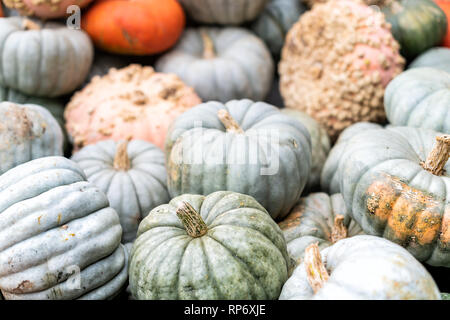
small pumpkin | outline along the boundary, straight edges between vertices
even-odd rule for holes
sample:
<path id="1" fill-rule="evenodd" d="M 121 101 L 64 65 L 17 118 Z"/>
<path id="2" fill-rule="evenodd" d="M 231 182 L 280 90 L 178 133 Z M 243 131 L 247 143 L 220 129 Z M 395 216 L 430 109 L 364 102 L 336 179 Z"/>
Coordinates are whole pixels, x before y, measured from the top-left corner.
<path id="1" fill-rule="evenodd" d="M 167 129 L 174 119 L 182 113 L 201 102 L 194 90 L 183 83 L 177 76 L 155 72 L 151 67 L 134 64 L 121 69 L 112 68 L 104 77 L 94 77 L 90 83 L 72 97 L 65 110 L 66 128 L 74 144 L 75 151 L 84 146 L 104 140 L 113 140 L 117 141 L 131 139 L 148 141 L 163 149 L 166 136 Z"/>
<path id="2" fill-rule="evenodd" d="M 234 99 L 243 99 L 264 100 L 268 93 L 274 77 L 274 62 L 268 49 L 264 43 L 252 33 L 242 28 L 199 28 L 186 30 L 180 41 L 174 49 L 160 58 L 156 65 L 156 70 L 160 72 L 177 74 L 184 82 L 195 89 L 203 101 L 216 100 L 225 103 Z"/>
<path id="3" fill-rule="evenodd" d="M 247 195 L 226 191 L 219 191 L 206 196 L 186 194 L 173 199 L 168 203 L 155 208 L 140 224 L 137 239 L 134 243 L 130 257 L 130 288 L 134 298 L 141 300 L 157 300 L 161 299 L 192 300 L 234 300 L 277 299 L 288 274 L 288 256 L 282 232 L 264 208 L 253 198 Z"/>
<path id="4" fill-rule="evenodd" d="M 104 299 L 115 295 L 125 285 L 127 278 L 126 250 L 119 244 L 122 232 L 117 213 L 109 205 L 106 195 L 87 181 L 82 169 L 71 160 L 61 157 L 46 157 L 27 162 L 12 169 L 0 176 L 0 289 L 6 299 L 65 299 L 89 298 Z"/>
<path id="5" fill-rule="evenodd" d="M 441 300 L 438 288 L 432 277 L 422 265 L 409 253 L 404 248 L 384 239 L 367 235 L 358 235 L 351 238 L 341 240 L 332 246 L 325 249 L 320 252 L 317 244 L 312 244 L 306 249 L 304 262 L 295 269 L 293 274 L 284 285 L 279 300 Z"/>
<path id="6" fill-rule="evenodd" d="M 97 0 L 82 17 L 82 27 L 90 36 L 93 40 L 96 46 L 106 51 L 117 54 L 144 55 L 154 54 L 162 52 L 170 48 L 176 43 L 183 31 L 185 24 L 185 16 L 181 5 L 175 0 Z"/>
<path id="7" fill-rule="evenodd" d="M 81 8 L 85 7 L 93 0 L 42 0 L 38 1 L 32 0 L 3 0 L 3 2 L 8 8 L 16 10 L 22 15 L 29 16 L 33 15 L 42 19 L 49 19 L 62 18 L 68 15 L 67 8 L 72 5 L 75 5 Z"/>
<path id="8" fill-rule="evenodd" d="M 144 141 L 137 140 L 116 142 L 109 140 L 100 142 L 85 147 L 73 155 L 71 159 L 80 165 L 86 174 L 88 180 L 98 187 L 107 195 L 111 207 L 115 209 L 119 216 L 123 231 L 122 242 L 125 243 L 134 241 L 140 221 L 155 207 L 168 202 L 170 198 L 167 190 L 166 173 L 163 151 L 154 145 Z"/>
<path id="9" fill-rule="evenodd" d="M 30 96 L 49 97 L 57 97 L 71 92 L 81 85 L 88 74 L 93 58 L 93 46 L 88 36 L 82 30 L 69 29 L 63 24 L 51 22 L 45 23 L 37 23 L 22 17 L 11 17 L 0 19 L 0 69 L 0 85 L 17 90 Z"/>
<path id="10" fill-rule="evenodd" d="M 430 49 L 425 52 L 416 58 L 408 67 L 409 69 L 416 68 L 426 67 L 435 68 L 443 71 L 450 72 L 450 48 L 442 47 L 436 47 L 431 49 Z"/>
<path id="11" fill-rule="evenodd" d="M 215 191 L 226 190 L 247 194 L 253 197 L 266 208 L 274 219 L 281 219 L 288 214 L 300 197 L 308 179 L 311 165 L 311 139 L 306 127 L 296 120 L 283 114 L 275 107 L 265 103 L 248 100 L 233 100 L 224 105 L 218 102 L 204 103 L 184 113 L 175 120 L 168 134 L 166 145 L 166 165 L 168 172 L 168 189 L 172 197 L 188 193 L 207 195 Z"/>

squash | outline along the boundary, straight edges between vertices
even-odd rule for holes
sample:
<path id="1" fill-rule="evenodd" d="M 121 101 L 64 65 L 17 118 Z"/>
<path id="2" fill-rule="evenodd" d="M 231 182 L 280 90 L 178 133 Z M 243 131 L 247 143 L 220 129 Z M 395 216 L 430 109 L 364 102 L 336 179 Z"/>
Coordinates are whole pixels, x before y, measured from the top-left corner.
<path id="1" fill-rule="evenodd" d="M 67 9 L 70 5 L 75 5 L 81 8 L 86 7 L 93 0 L 38 0 L 40 1 L 32 0 L 3 0 L 4 4 L 11 9 L 18 10 L 20 14 L 28 16 L 32 15 L 38 17 L 42 19 L 49 19 L 62 18 L 68 16 Z"/>
<path id="2" fill-rule="evenodd" d="M 263 12 L 252 25 L 252 29 L 258 37 L 265 41 L 271 52 L 275 56 L 279 56 L 284 43 L 284 40 L 287 33 L 292 26 L 306 10 L 305 6 L 298 0 L 271 0 L 266 6 Z"/>
<path id="3" fill-rule="evenodd" d="M 450 137 L 429 129 L 402 127 L 391 127 L 384 130 L 371 130 L 360 132 L 348 141 L 348 146 L 339 163 L 340 179 L 340 189 L 348 209 L 354 218 L 366 233 L 386 238 L 406 248 L 419 260 L 434 266 L 450 267 L 450 225 L 450 163 L 446 163 L 450 154 Z"/>
<path id="4" fill-rule="evenodd" d="M 97 0 L 82 17 L 82 27 L 90 36 L 93 40 L 96 46 L 106 51 L 117 54 L 140 55 L 146 55 L 160 53 L 170 48 L 176 43 L 183 31 L 185 24 L 185 16 L 181 5 L 175 0 Z"/>
<path id="5" fill-rule="evenodd" d="M 174 119 L 185 111 L 202 102 L 192 88 L 186 86 L 177 76 L 153 72 L 153 68 L 134 64 L 121 69 L 112 68 L 104 77 L 94 77 L 90 83 L 72 97 L 66 108 L 64 116 L 66 121 L 66 128 L 74 144 L 75 151 L 84 146 L 104 140 L 126 140 L 131 139 L 148 141 L 163 149 L 167 130 Z"/>
<path id="6" fill-rule="evenodd" d="M 126 252 L 120 241 L 122 231 L 117 213 L 109 206 L 107 196 L 87 181 L 85 175 L 80 167 L 68 159 L 61 157 L 47 157 L 33 160 L 12 169 L 0 176 L 0 288 L 5 299 L 66 299 L 88 298 L 103 299 L 114 296 L 125 285 L 127 278 Z"/>
<path id="7" fill-rule="evenodd" d="M 225 0 L 179 0 L 189 15 L 194 20 L 201 23 L 231 25 L 237 25 L 245 22 L 254 20 L 264 9 L 265 6 L 269 0 L 235 0 L 231 1 Z"/>
<path id="8" fill-rule="evenodd" d="M 134 241 L 140 221 L 155 207 L 168 202 L 170 198 L 167 190 L 166 173 L 163 151 L 154 145 L 144 141 L 137 140 L 117 142 L 106 140 L 85 147 L 73 155 L 71 159 L 80 165 L 86 174 L 89 181 L 95 185 L 107 195 L 111 207 L 115 209 L 119 216 L 123 231 L 122 242 L 125 243 Z"/>
<path id="9" fill-rule="evenodd" d="M 184 113 L 175 120 L 168 134 L 166 144 L 166 166 L 168 173 L 168 189 L 172 198 L 186 193 L 207 195 L 213 192 L 227 190 L 247 194 L 253 197 L 266 208 L 273 218 L 278 220 L 286 216 L 299 199 L 308 179 L 311 165 L 311 139 L 306 127 L 296 120 L 283 114 L 275 107 L 265 103 L 248 100 L 233 100 L 224 105 L 215 101 L 202 104 Z"/>
<path id="10" fill-rule="evenodd" d="M 312 244 L 306 249 L 304 262 L 295 269 L 293 274 L 284 285 L 279 300 L 408 300 L 441 300 L 440 294 L 437 286 L 432 277 L 420 263 L 403 248 L 382 238 L 366 235 L 359 235 L 351 238 L 341 240 L 332 246 L 325 249 L 320 252 L 316 244 Z"/>
<path id="11" fill-rule="evenodd" d="M 383 104 L 384 89 L 391 80 L 402 71 L 405 62 L 399 53 L 399 46 L 393 37 L 383 15 L 362 4 L 348 0 L 318 4 L 301 16 L 299 20 L 288 33 L 279 66 L 280 80 L 280 89 L 286 107 L 304 111 L 325 127 L 332 141 L 336 140 L 340 132 L 352 124 L 360 121 L 381 122 L 385 120 Z M 369 26 L 365 21 L 371 21 Z"/>
<path id="12" fill-rule="evenodd" d="M 427 128 L 446 133 L 450 133 L 450 74 L 444 71 L 430 68 L 414 68 L 404 72 L 393 80 L 389 85 L 386 90 L 384 101 L 386 113 L 390 123 L 397 126 L 405 126 Z"/>
<path id="13" fill-rule="evenodd" d="M 156 70 L 160 72 L 177 74 L 187 85 L 192 86 L 202 99 L 204 101 L 216 100 L 225 103 L 234 99 L 241 99 L 264 100 L 268 93 L 274 77 L 274 63 L 267 47 L 262 41 L 249 31 L 242 28 L 200 28 L 186 30 L 180 41 L 174 49 L 161 57 L 156 64 Z"/>
<path id="14" fill-rule="evenodd" d="M 168 203 L 155 208 L 140 224 L 137 239 L 132 247 L 129 270 L 130 280 L 130 287 L 133 297 L 139 300 L 187 300 L 253 300 L 257 299 L 272 300 L 277 299 L 288 274 L 288 256 L 282 232 L 264 208 L 253 198 L 247 195 L 226 191 L 219 191 L 206 196 L 186 194 L 173 199 Z"/>
<path id="15" fill-rule="evenodd" d="M 443 71 L 450 72 L 450 48 L 442 47 L 436 47 L 431 49 L 430 49 L 425 52 L 416 58 L 408 67 L 410 69 L 415 68 L 426 67 L 435 68 Z"/>
<path id="16" fill-rule="evenodd" d="M 63 133 L 58 123 L 53 117 L 48 110 L 40 106 L 29 104 L 21 105 L 9 102 L 0 102 L 0 117 L 2 121 L 0 125 L 0 175 L 18 165 L 29 161 L 35 159 L 48 156 L 61 156 L 63 153 Z"/>
<path id="17" fill-rule="evenodd" d="M 448 22 L 449 20 L 450 22 L 450 1 L 448 0 L 434 0 L 434 1 L 442 10 L 445 14 Z M 448 23 L 447 27 L 447 31 L 442 43 L 443 46 L 448 47 L 450 46 L 450 23 Z"/>
<path id="18" fill-rule="evenodd" d="M 278 224 L 283 232 L 287 245 L 288 252 L 294 267 L 301 263 L 305 250 L 310 244 L 317 243 L 320 250 L 326 248 L 343 239 L 355 236 L 359 234 L 363 234 L 361 227 L 353 220 L 346 209 L 342 194 L 335 194 L 330 196 L 325 193 L 311 193 L 306 197 L 300 199 L 299 203 L 295 206 L 287 217 L 283 221 Z"/>
<path id="19" fill-rule="evenodd" d="M 0 69 L 0 85 L 14 89 L 31 96 L 48 97 L 57 97 L 71 92 L 81 85 L 88 73 L 93 59 L 93 46 L 88 36 L 81 30 L 70 29 L 59 23 L 36 23 L 18 16 L 0 19 Z"/>

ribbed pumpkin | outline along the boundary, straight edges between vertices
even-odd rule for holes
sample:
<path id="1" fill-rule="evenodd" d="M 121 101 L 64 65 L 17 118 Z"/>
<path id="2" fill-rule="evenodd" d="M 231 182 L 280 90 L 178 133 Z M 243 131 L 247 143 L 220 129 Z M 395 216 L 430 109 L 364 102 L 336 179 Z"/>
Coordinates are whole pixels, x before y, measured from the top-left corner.
<path id="1" fill-rule="evenodd" d="M 72 5 L 75 5 L 81 8 L 85 7 L 93 0 L 38 0 L 40 1 L 32 0 L 3 0 L 4 4 L 11 9 L 17 10 L 21 13 L 19 14 L 28 16 L 32 15 L 44 19 L 51 19 L 60 18 L 64 17 L 68 15 L 67 8 Z"/>
<path id="2" fill-rule="evenodd" d="M 298 200 L 307 182 L 311 165 L 311 144 L 309 132 L 300 122 L 283 114 L 275 107 L 265 103 L 248 100 L 233 100 L 224 105 L 218 102 L 204 103 L 184 113 L 175 120 L 168 134 L 166 145 L 166 150 L 168 177 L 168 189 L 172 197 L 188 193 L 207 195 L 215 191 L 226 190 L 247 194 L 253 197 L 266 208 L 274 219 L 281 219 L 286 216 Z"/>
<path id="3" fill-rule="evenodd" d="M 450 267 L 450 165 L 447 161 L 450 154 L 450 136 L 426 129 L 405 127 L 391 127 L 385 130 L 370 130 L 359 133 L 347 142 L 347 149 L 341 159 L 339 167 L 340 174 L 340 188 L 347 207 L 352 213 L 353 218 L 358 222 L 366 233 L 384 237 L 407 248 L 419 261 L 423 261 L 431 265 Z"/>
<path id="4" fill-rule="evenodd" d="M 175 299 L 210 300 L 277 299 L 288 274 L 288 258 L 285 241 L 282 232 L 264 208 L 253 198 L 247 195 L 231 192 L 219 191 L 206 196 L 194 195 L 184 195 L 174 198 L 167 204 L 155 208 L 140 224 L 137 239 L 134 243 L 130 257 L 130 287 L 134 298 L 141 300 Z"/>
<path id="5" fill-rule="evenodd" d="M 450 48 L 442 47 L 437 47 L 428 50 L 416 58 L 408 67 L 410 69 L 415 68 L 426 67 L 435 68 L 443 71 L 450 72 Z"/>
<path id="6" fill-rule="evenodd" d="M 122 289 L 127 279 L 126 252 L 120 241 L 122 231 L 117 213 L 109 206 L 107 196 L 87 181 L 82 169 L 71 161 L 62 157 L 47 157 L 28 162 L 12 169 L 0 177 L 0 289 L 6 299 L 104 299 L 114 296 Z"/>
<path id="7" fill-rule="evenodd" d="M 177 74 L 187 85 L 192 86 L 202 99 L 204 101 L 216 100 L 225 103 L 231 100 L 248 98 L 256 101 L 264 100 L 270 89 L 274 74 L 274 64 L 269 51 L 265 44 L 251 32 L 241 28 L 199 28 L 186 30 L 181 40 L 174 49 L 160 58 L 156 65 L 156 70 L 160 72 Z"/>
<path id="8" fill-rule="evenodd" d="M 400 246 L 381 238 L 365 235 L 359 235 L 354 237 L 342 240 L 330 247 L 319 252 L 317 245 L 312 245 L 306 249 L 305 261 L 296 268 L 293 274 L 284 285 L 279 300 L 432 300 L 441 300 L 440 294 L 437 286 L 430 274 L 413 256 Z"/>
<path id="9" fill-rule="evenodd" d="M 405 126 L 427 128 L 446 133 L 450 133 L 450 74 L 444 71 L 430 68 L 414 68 L 404 72 L 393 80 L 389 85 L 386 90 L 384 101 L 387 117 L 392 124 L 398 126 Z"/>
<path id="10" fill-rule="evenodd" d="M 134 241 L 140 221 L 155 207 L 168 202 L 170 198 L 167 190 L 167 179 L 163 151 L 154 145 L 144 141 L 137 140 L 117 142 L 109 140 L 100 142 L 85 147 L 72 156 L 72 160 L 78 163 L 85 173 L 89 181 L 95 185 L 107 195 L 111 207 L 115 209 L 119 216 L 123 231 L 122 243 Z"/>
<path id="11" fill-rule="evenodd" d="M 183 10 L 179 3 L 175 0 L 97 0 L 82 17 L 82 27 L 92 38 L 96 46 L 106 51 L 119 54 L 142 55 L 154 54 L 167 50 L 175 44 L 183 31 L 185 24 L 185 18 Z"/>
<path id="12" fill-rule="evenodd" d="M 104 140 L 125 140 L 129 139 L 144 140 L 163 148 L 166 136 L 167 129 L 174 119 L 183 112 L 200 103 L 200 99 L 191 87 L 187 87 L 177 76 L 153 72 L 153 68 L 136 65 L 131 65 L 122 69 L 111 69 L 108 74 L 102 77 L 94 77 L 88 85 L 74 95 L 65 110 L 66 128 L 73 141 L 76 150 L 86 145 L 95 143 Z"/>

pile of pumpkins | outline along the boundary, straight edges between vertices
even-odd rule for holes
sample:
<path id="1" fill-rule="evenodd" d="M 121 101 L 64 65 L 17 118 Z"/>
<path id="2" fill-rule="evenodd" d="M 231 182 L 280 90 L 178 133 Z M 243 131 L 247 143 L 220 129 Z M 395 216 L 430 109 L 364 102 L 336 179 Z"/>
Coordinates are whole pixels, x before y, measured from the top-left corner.
<path id="1" fill-rule="evenodd" d="M 450 48 L 447 17 L 450 12 L 450 1 L 438 0 L 239 0 L 83 0 L 3 0 L 0 24 L 0 298 L 7 299 L 260 299 L 443 299 L 449 296 L 441 292 L 429 271 L 433 267 L 449 275 L 450 259 Z M 65 25 L 71 4 L 81 9 L 81 28 Z"/>

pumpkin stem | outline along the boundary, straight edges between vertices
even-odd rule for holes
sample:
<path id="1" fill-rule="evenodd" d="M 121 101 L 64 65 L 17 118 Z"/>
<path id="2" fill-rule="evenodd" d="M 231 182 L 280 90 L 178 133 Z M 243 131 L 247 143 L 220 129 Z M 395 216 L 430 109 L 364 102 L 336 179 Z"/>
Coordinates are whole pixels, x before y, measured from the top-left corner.
<path id="1" fill-rule="evenodd" d="M 27 18 L 24 18 L 22 24 L 24 30 L 39 30 L 41 29 L 40 25 L 33 21 Z"/>
<path id="2" fill-rule="evenodd" d="M 207 32 L 202 30 L 201 33 L 204 49 L 203 50 L 203 58 L 206 59 L 212 59 L 216 57 L 214 46 L 214 44 L 211 38 L 207 33 Z"/>
<path id="3" fill-rule="evenodd" d="M 116 149 L 116 152 L 113 163 L 114 169 L 119 170 L 125 171 L 130 169 L 130 161 L 127 150 L 129 140 L 126 140 L 119 143 Z"/>
<path id="4" fill-rule="evenodd" d="M 241 134 L 244 133 L 243 129 L 241 128 L 237 122 L 233 119 L 228 111 L 224 109 L 220 109 L 218 112 L 218 116 L 220 120 L 225 127 L 227 131 L 228 132 L 232 132 Z"/>
<path id="5" fill-rule="evenodd" d="M 442 135 L 437 137 L 436 138 L 437 142 L 432 150 L 428 156 L 425 162 L 422 163 L 422 167 L 433 174 L 439 176 L 443 175 L 445 171 L 444 168 L 450 156 L 450 135 Z"/>
<path id="6" fill-rule="evenodd" d="M 345 227 L 344 222 L 344 216 L 342 215 L 336 215 L 335 219 L 334 220 L 334 225 L 332 229 L 331 237 L 331 241 L 333 244 L 340 240 L 347 238 L 348 234 L 347 228 Z"/>
<path id="7" fill-rule="evenodd" d="M 198 212 L 188 203 L 183 201 L 176 211 L 177 216 L 181 221 L 185 228 L 188 235 L 194 238 L 201 237 L 207 233 L 207 226 Z"/>
<path id="8" fill-rule="evenodd" d="M 329 278 L 328 273 L 322 261 L 320 251 L 317 243 L 313 243 L 305 249 L 304 260 L 304 264 L 307 276 L 307 279 L 311 287 L 315 293 L 321 289 Z"/>

